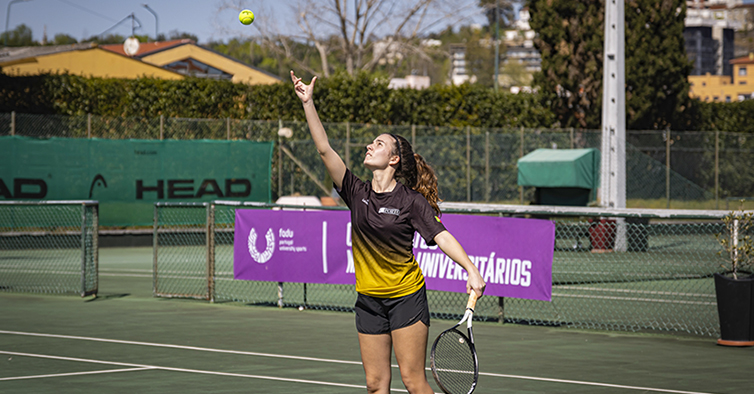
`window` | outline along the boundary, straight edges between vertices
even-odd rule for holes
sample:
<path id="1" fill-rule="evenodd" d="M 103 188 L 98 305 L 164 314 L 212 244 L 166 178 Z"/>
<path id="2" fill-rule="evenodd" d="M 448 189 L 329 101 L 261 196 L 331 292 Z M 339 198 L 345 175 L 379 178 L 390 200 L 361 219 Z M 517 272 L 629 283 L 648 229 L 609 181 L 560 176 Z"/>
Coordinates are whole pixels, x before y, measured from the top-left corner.
<path id="1" fill-rule="evenodd" d="M 747 81 L 743 80 L 745 81 L 739 81 L 739 84 L 742 85 L 746 85 L 747 83 Z"/>
<path id="2" fill-rule="evenodd" d="M 706 82 L 702 82 L 702 86 L 705 87 L 706 87 Z"/>
<path id="3" fill-rule="evenodd" d="M 738 75 L 741 76 L 747 76 L 747 68 L 745 66 L 741 66 L 738 71 Z"/>
<path id="4" fill-rule="evenodd" d="M 726 103 L 730 103 L 731 101 L 731 96 L 726 96 L 725 101 Z"/>

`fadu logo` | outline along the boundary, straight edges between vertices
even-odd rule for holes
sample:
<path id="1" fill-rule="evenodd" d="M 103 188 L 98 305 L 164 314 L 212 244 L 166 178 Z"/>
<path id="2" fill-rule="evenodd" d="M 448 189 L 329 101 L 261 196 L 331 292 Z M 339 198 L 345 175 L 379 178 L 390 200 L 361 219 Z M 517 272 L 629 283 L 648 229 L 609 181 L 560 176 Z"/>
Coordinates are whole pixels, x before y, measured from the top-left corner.
<path id="1" fill-rule="evenodd" d="M 275 246 L 275 239 L 273 230 L 270 228 L 267 232 L 265 237 L 266 241 L 266 248 L 263 253 L 258 252 L 256 248 L 256 244 L 257 234 L 255 229 L 251 228 L 248 238 L 248 247 L 251 258 L 255 260 L 258 263 L 263 264 L 270 260 L 273 254 Z"/>

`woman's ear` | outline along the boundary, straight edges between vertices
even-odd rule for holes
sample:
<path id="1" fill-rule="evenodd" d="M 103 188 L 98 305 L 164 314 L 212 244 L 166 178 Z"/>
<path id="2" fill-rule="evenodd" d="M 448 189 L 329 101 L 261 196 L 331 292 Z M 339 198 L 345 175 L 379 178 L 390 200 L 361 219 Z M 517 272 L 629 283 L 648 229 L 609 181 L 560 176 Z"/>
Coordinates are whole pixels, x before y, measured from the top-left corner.
<path id="1" fill-rule="evenodd" d="M 389 161 L 389 165 L 396 165 L 399 163 L 400 159 L 400 157 L 396 155 L 392 155 Z"/>

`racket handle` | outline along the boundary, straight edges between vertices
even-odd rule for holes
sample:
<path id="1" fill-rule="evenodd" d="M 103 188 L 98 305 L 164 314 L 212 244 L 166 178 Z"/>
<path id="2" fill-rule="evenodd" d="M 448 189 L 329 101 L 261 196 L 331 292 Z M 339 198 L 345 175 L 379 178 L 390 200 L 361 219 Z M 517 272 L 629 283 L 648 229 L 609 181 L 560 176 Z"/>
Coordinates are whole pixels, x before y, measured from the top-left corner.
<path id="1" fill-rule="evenodd" d="M 469 299 L 467 305 L 467 309 L 471 309 L 473 311 L 475 307 L 476 302 L 478 297 L 475 291 L 473 290 L 472 289 L 469 295 Z"/>

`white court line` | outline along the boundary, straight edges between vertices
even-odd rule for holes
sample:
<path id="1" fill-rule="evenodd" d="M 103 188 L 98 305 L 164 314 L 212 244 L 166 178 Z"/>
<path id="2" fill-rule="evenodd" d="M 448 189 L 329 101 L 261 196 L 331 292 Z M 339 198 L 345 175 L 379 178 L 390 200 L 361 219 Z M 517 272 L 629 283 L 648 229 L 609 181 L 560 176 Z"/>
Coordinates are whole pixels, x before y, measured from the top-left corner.
<path id="1" fill-rule="evenodd" d="M 480 372 L 479 375 L 517 379 L 549 382 L 574 384 L 581 385 L 594 386 L 634 390 L 680 394 L 711 394 L 713 393 L 682 391 L 678 390 L 662 389 L 645 387 L 600 383 L 587 382 L 583 381 L 568 380 L 547 378 L 533 377 L 514 375 L 487 373 Z"/>
<path id="2" fill-rule="evenodd" d="M 356 365 L 362 365 L 362 362 L 327 359 L 308 357 L 283 355 L 242 351 L 218 349 L 200 347 L 165 344 L 131 341 L 107 339 L 87 337 L 36 333 L 20 332 L 0 330 L 0 334 L 17 335 L 53 338 L 81 340 L 99 342 L 133 345 L 178 349 L 230 354 L 245 355 L 275 358 L 290 359 L 304 361 L 312 361 L 334 363 Z"/>
<path id="3" fill-rule="evenodd" d="M 630 297 L 605 296 L 583 295 L 564 294 L 562 293 L 552 292 L 552 296 L 571 298 L 583 298 L 594 299 L 613 300 L 630 301 L 643 302 L 662 303 L 679 304 L 702 305 L 710 306 L 711 305 L 716 305 L 716 302 L 688 301 L 673 300 L 659 299 L 654 299 Z"/>
<path id="4" fill-rule="evenodd" d="M 147 278 L 151 278 L 154 277 L 150 274 L 138 274 L 116 273 L 103 273 L 101 270 L 98 274 L 99 276 L 108 277 L 136 277 Z"/>
<path id="5" fill-rule="evenodd" d="M 689 297 L 712 298 L 716 297 L 715 294 L 686 293 L 671 292 L 663 291 L 644 290 L 622 289 L 591 287 L 569 286 L 553 286 L 557 289 L 588 291 L 620 293 L 632 293 L 655 295 L 661 295 L 684 296 Z"/>
<path id="6" fill-rule="evenodd" d="M 140 369 L 159 370 L 178 372 L 196 373 L 201 374 L 223 376 L 239 377 L 268 380 L 299 383 L 314 384 L 319 385 L 351 388 L 366 389 L 367 387 L 363 385 L 357 385 L 329 382 L 299 379 L 284 378 L 269 376 L 221 372 L 201 370 L 178 368 L 149 365 L 115 362 L 108 361 L 67 357 L 37 354 L 4 351 L 0 350 L 0 354 L 49 359 L 109 365 L 129 366 Z M 391 391 L 408 392 L 404 390 L 391 388 Z"/>
<path id="7" fill-rule="evenodd" d="M 20 332 L 0 330 L 0 334 L 69 339 L 82 340 L 100 342 L 146 346 L 211 352 L 288 359 L 356 365 L 362 365 L 361 362 L 293 356 L 228 350 L 186 346 L 143 342 L 117 340 L 86 337 L 36 333 Z M 710 394 L 712 393 L 692 392 L 665 389 L 642 387 L 626 386 L 604 383 L 570 380 L 566 380 L 535 377 L 516 375 L 510 375 L 480 372 L 479 375 L 494 377 L 563 383 L 576 384 L 612 388 L 619 388 L 643 391 L 680 394 Z M 129 364 L 117 364 L 115 365 L 136 366 Z M 392 365 L 393 369 L 398 366 Z"/>
<path id="8" fill-rule="evenodd" d="M 14 377 L 0 378 L 0 381 L 20 380 L 29 379 L 35 379 L 55 377 L 60 377 L 75 376 L 84 375 L 103 374 L 108 373 L 127 372 L 134 371 L 151 370 L 152 368 L 141 367 L 139 368 L 132 368 L 112 370 L 93 371 L 51 374 L 42 375 L 22 376 Z"/>

